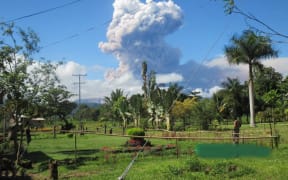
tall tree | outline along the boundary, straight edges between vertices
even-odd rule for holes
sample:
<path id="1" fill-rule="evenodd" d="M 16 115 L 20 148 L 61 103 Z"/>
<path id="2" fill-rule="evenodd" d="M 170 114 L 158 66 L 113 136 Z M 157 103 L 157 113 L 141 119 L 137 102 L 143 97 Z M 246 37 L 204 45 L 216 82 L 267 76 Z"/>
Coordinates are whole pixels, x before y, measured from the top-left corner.
<path id="1" fill-rule="evenodd" d="M 27 68 L 31 63 L 31 55 L 38 51 L 38 45 L 39 39 L 37 35 L 30 29 L 25 31 L 22 29 L 14 26 L 14 24 L 5 24 L 1 23 L 0 26 L 1 39 L 0 40 L 0 78 L 1 84 L 0 91 L 1 99 L 3 99 L 3 96 L 7 96 L 7 100 L 4 106 L 5 110 L 9 112 L 10 116 L 16 121 L 15 126 L 12 131 L 16 136 L 14 143 L 17 150 L 16 159 L 16 165 L 20 160 L 21 154 L 21 150 L 23 147 L 23 133 L 25 124 L 23 122 L 18 124 L 18 120 L 28 107 L 28 101 L 25 95 L 29 88 L 26 83 L 28 77 Z M 20 130 L 20 140 L 16 142 L 18 140 L 17 135 L 17 130 Z"/>
<path id="2" fill-rule="evenodd" d="M 231 38 L 231 44 L 225 47 L 225 53 L 230 64 L 248 64 L 249 68 L 249 77 L 248 84 L 249 94 L 250 116 L 250 126 L 255 128 L 255 118 L 254 101 L 253 70 L 255 68 L 260 68 L 263 66 L 260 62 L 261 59 L 270 57 L 277 56 L 277 51 L 274 50 L 271 44 L 271 41 L 269 37 L 258 35 L 254 32 L 250 30 L 247 30 L 239 37 L 235 35 Z"/>
<path id="3" fill-rule="evenodd" d="M 143 84 L 142 89 L 144 92 L 144 98 L 147 99 L 147 63 L 144 61 L 142 64 L 142 74 Z"/>

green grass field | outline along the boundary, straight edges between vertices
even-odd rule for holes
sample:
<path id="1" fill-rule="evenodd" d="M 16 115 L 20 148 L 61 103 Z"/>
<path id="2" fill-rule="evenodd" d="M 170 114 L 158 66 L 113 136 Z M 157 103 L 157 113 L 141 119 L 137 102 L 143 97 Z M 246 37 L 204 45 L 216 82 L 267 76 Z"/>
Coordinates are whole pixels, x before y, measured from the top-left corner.
<path id="1" fill-rule="evenodd" d="M 274 148 L 269 156 L 263 157 L 207 158 L 197 157 L 195 151 L 195 147 L 203 142 L 191 140 L 180 140 L 176 142 L 175 140 L 155 139 L 149 139 L 154 147 L 164 147 L 169 144 L 177 145 L 178 148 L 174 149 L 159 151 L 145 151 L 141 153 L 128 173 L 125 179 L 180 179 L 250 179 L 288 179 L 288 174 L 287 170 L 288 164 L 288 145 L 287 140 L 288 136 L 286 132 L 288 128 L 287 124 L 282 125 L 277 125 L 276 127 L 280 134 L 280 144 L 278 149 Z M 28 154 L 24 157 L 33 161 L 33 168 L 26 171 L 33 179 L 45 179 L 49 178 L 48 162 L 51 158 L 59 161 L 59 179 L 81 179 L 86 180 L 91 179 L 117 179 L 124 171 L 135 155 L 135 152 L 125 153 L 112 153 L 108 150 L 121 150 L 125 149 L 124 144 L 130 138 L 126 137 L 107 136 L 96 134 L 77 135 L 76 138 L 77 145 L 75 150 L 75 136 L 67 134 L 60 134 L 54 139 L 52 133 L 38 133 L 32 136 L 32 141 L 28 148 Z M 242 132 L 247 134 L 255 132 L 262 135 L 266 134 L 264 125 L 260 125 L 253 129 L 243 125 Z M 212 136 L 216 133 L 207 132 L 209 133 L 201 132 L 203 136 Z M 262 143 L 252 141 L 243 143 L 253 143 L 257 145 Z M 154 135 L 161 134 L 160 132 L 149 132 Z M 269 140 L 266 144 L 270 149 Z M 220 143 L 212 141 L 207 143 Z M 77 157 L 77 162 L 74 161 Z M 230 130 L 226 132 L 229 134 Z"/>

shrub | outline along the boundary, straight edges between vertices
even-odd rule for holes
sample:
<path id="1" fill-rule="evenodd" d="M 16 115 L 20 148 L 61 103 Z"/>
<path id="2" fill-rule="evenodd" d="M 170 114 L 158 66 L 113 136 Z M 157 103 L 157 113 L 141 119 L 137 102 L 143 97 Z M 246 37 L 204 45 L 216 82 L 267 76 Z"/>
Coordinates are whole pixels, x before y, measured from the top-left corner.
<path id="1" fill-rule="evenodd" d="M 127 134 L 131 136 L 145 136 L 145 133 L 143 129 L 141 128 L 132 128 L 127 130 Z"/>
<path id="2" fill-rule="evenodd" d="M 202 167 L 202 165 L 200 161 L 197 157 L 194 157 L 186 161 L 186 166 L 188 166 L 189 171 L 196 172 L 197 172 L 201 171 Z"/>
<path id="3" fill-rule="evenodd" d="M 173 165 L 168 165 L 168 172 L 176 176 L 182 175 L 183 173 L 183 169 L 180 167 Z"/>
<path id="4" fill-rule="evenodd" d="M 146 141 L 145 142 L 144 138 L 140 137 L 131 137 L 131 139 L 127 142 L 128 146 L 137 146 L 139 145 L 143 146 L 144 145 Z M 145 133 L 143 129 L 141 128 L 132 128 L 127 130 L 127 134 L 131 136 L 145 136 Z"/>
<path id="5" fill-rule="evenodd" d="M 68 134 L 67 135 L 68 138 L 73 138 L 73 133 L 70 133 Z"/>

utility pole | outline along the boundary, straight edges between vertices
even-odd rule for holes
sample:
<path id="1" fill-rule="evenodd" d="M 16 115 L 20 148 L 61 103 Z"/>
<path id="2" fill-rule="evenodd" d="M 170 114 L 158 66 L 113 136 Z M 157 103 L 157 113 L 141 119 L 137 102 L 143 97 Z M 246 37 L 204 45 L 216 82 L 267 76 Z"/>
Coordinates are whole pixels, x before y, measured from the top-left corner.
<path id="1" fill-rule="evenodd" d="M 84 84 L 84 82 L 81 82 L 81 77 L 88 76 L 85 74 L 72 74 L 72 76 L 74 76 L 78 77 L 78 82 L 73 83 L 78 85 L 78 92 L 79 90 L 78 95 L 78 108 L 80 108 L 81 100 L 81 84 Z M 79 116 L 80 127 L 81 133 L 83 129 L 83 126 L 81 116 Z"/>
<path id="2" fill-rule="evenodd" d="M 78 77 L 78 82 L 73 83 L 78 85 L 78 91 L 79 89 L 78 95 L 79 99 L 78 100 L 78 106 L 80 106 L 81 102 L 81 84 L 84 84 L 84 82 L 81 82 L 81 77 L 88 76 L 85 74 L 72 74 L 72 76 L 74 76 Z"/>
<path id="3" fill-rule="evenodd" d="M 81 84 L 85 84 L 82 82 L 81 81 L 81 77 L 88 76 L 85 74 L 72 74 L 72 76 L 74 76 L 78 77 L 78 82 L 73 83 L 78 85 L 78 107 L 80 110 L 81 98 Z M 76 139 L 77 135 L 76 130 L 77 132 L 77 130 L 75 129 L 74 139 L 75 157 L 75 163 L 77 163 L 77 137 Z M 81 133 L 82 135 L 83 126 L 81 118 L 81 116 L 79 116 L 80 127 Z"/>

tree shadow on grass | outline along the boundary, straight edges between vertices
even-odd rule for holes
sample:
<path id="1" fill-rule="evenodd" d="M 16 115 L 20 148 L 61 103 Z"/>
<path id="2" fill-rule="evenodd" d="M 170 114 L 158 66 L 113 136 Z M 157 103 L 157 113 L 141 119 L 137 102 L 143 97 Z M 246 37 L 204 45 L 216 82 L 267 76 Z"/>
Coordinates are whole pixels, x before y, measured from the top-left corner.
<path id="1" fill-rule="evenodd" d="M 85 165 L 85 162 L 90 161 L 95 161 L 99 159 L 98 157 L 77 157 L 76 159 L 66 158 L 68 159 L 60 160 L 58 161 L 58 165 L 63 166 L 68 169 L 70 170 L 74 170 L 81 166 Z"/>
<path id="2" fill-rule="evenodd" d="M 100 150 L 98 149 L 85 149 L 83 150 L 78 150 L 76 151 L 77 155 L 89 155 L 94 154 L 100 152 Z M 67 155 L 75 154 L 75 150 L 70 150 L 68 151 L 59 151 L 56 153 L 69 154 Z"/>
<path id="3" fill-rule="evenodd" d="M 76 169 L 81 166 L 85 165 L 85 162 L 88 161 L 93 161 L 98 160 L 98 157 L 96 156 L 90 156 L 92 155 L 100 151 L 98 150 L 100 149 L 87 149 L 83 150 L 77 150 L 77 157 L 75 161 L 75 158 L 58 159 L 57 162 L 59 166 L 63 166 L 68 169 L 72 169 L 70 170 Z M 47 170 L 49 167 L 49 160 L 53 159 L 52 158 L 41 151 L 34 151 L 36 152 L 32 152 L 25 155 L 25 158 L 29 159 L 34 163 L 39 163 L 38 170 L 40 172 Z M 56 154 L 59 153 L 71 155 L 75 154 L 75 152 L 74 150 L 68 151 L 61 151 L 55 152 Z"/>
<path id="4" fill-rule="evenodd" d="M 61 151 L 56 152 L 56 153 L 60 153 L 68 155 L 72 155 L 76 153 L 76 159 L 74 158 L 68 158 L 61 160 L 58 161 L 59 165 L 63 166 L 68 169 L 72 169 L 70 170 L 76 169 L 81 166 L 85 165 L 85 162 L 88 161 L 94 161 L 99 159 L 95 154 L 101 151 L 98 149 L 84 149 L 82 150 L 77 150 L 75 153 L 75 150 Z"/>
<path id="5" fill-rule="evenodd" d="M 28 153 L 25 156 L 25 158 L 29 159 L 34 163 L 40 163 L 45 161 L 45 162 L 51 159 L 51 157 L 41 151 L 36 151 Z"/>
<path id="6" fill-rule="evenodd" d="M 13 180 L 11 179 L 16 180 L 32 180 L 32 178 L 28 176 L 20 176 L 10 177 L 6 177 L 0 176 L 0 179 L 3 180 Z"/>
<path id="7" fill-rule="evenodd" d="M 33 164 L 38 163 L 39 163 L 38 167 L 38 171 L 41 172 L 47 170 L 49 167 L 48 162 L 49 164 L 49 160 L 53 159 L 52 158 L 46 154 L 41 151 L 33 151 L 35 152 L 30 152 L 26 154 L 25 154 L 24 158 L 27 159 L 31 160 Z"/>

